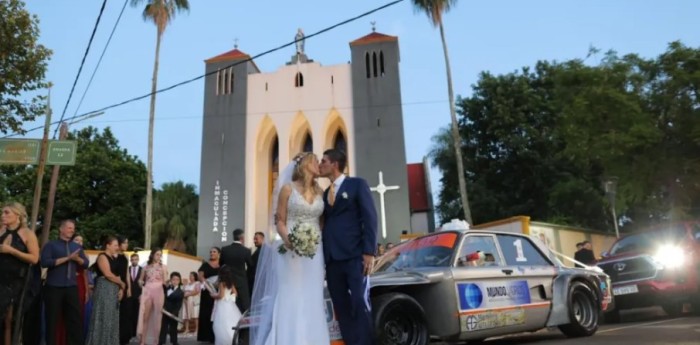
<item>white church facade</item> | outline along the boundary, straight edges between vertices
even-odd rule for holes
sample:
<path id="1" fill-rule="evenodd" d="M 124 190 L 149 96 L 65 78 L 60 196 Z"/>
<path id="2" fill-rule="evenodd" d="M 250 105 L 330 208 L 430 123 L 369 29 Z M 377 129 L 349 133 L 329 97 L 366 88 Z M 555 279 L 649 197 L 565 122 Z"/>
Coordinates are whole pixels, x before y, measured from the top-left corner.
<path id="1" fill-rule="evenodd" d="M 378 186 L 380 171 L 385 184 L 394 187 L 384 193 L 384 210 L 381 209 L 379 193 L 374 193 L 377 212 L 385 215 L 385 232 L 383 237 L 381 223 L 379 241 L 397 242 L 402 231 L 411 232 L 412 215 L 409 200 L 409 185 L 406 162 L 399 73 L 399 50 L 397 37 L 373 32 L 350 43 L 351 62 L 325 66 L 308 58 L 301 43 L 291 61 L 274 72 L 261 72 L 248 55 L 236 49 L 206 60 L 205 88 L 197 255 L 206 255 L 210 246 L 221 246 L 230 243 L 233 229 L 245 229 L 247 245 L 251 243 L 255 231 L 269 232 L 271 193 L 278 174 L 298 152 L 310 151 L 321 157 L 324 150 L 332 147 L 343 149 L 348 157 L 347 175 L 364 177 L 371 186 Z M 329 182 L 322 178 L 319 183 L 325 187 Z"/>

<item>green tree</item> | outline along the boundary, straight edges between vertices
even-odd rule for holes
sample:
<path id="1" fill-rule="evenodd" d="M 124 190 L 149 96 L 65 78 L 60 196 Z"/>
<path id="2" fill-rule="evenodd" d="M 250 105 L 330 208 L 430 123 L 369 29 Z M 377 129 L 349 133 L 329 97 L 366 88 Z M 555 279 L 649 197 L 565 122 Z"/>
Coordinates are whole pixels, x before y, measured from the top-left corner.
<path id="1" fill-rule="evenodd" d="M 144 226 L 145 248 L 149 249 L 151 245 L 152 207 L 152 197 L 153 189 L 152 185 L 153 173 L 153 137 L 155 113 L 155 108 L 159 59 L 161 40 L 166 27 L 175 16 L 177 12 L 185 11 L 189 11 L 189 4 L 188 0 L 132 0 L 132 6 L 138 6 L 145 2 L 146 4 L 143 13 L 144 20 L 151 21 L 155 24 L 157 36 L 151 90 L 149 119 L 148 150 L 147 166 L 148 176 L 146 190 L 147 194 Z"/>
<path id="2" fill-rule="evenodd" d="M 463 142 L 461 138 L 456 114 L 451 71 L 448 49 L 443 24 L 443 15 L 456 5 L 456 0 L 413 0 L 415 10 L 425 13 L 433 25 L 439 28 L 442 44 L 445 62 L 448 92 L 448 100 L 450 108 L 452 142 L 454 149 L 454 155 L 456 163 L 456 169 L 455 173 L 457 177 L 459 188 L 459 194 L 464 218 L 468 223 L 473 224 L 466 183 L 464 163 L 461 146 Z M 469 132 L 466 137 L 469 138 Z"/>
<path id="3" fill-rule="evenodd" d="M 173 183 L 165 183 L 160 190 L 156 190 L 154 196 L 154 221 L 153 225 L 154 243 L 158 244 L 165 249 L 173 250 L 195 254 L 196 250 L 197 223 L 198 217 L 198 198 L 194 184 L 186 184 L 181 181 Z"/>
<path id="4" fill-rule="evenodd" d="M 109 128 L 100 133 L 96 128 L 88 127 L 70 134 L 68 140 L 76 140 L 78 144 L 76 165 L 62 167 L 57 189 L 53 219 L 57 222 L 51 225 L 55 232 L 58 221 L 65 219 L 76 219 L 78 232 L 85 236 L 87 249 L 97 247 L 102 236 L 109 234 L 120 234 L 128 237 L 133 247 L 142 245 L 142 209 L 146 171 L 144 164 L 121 147 Z M 36 171 L 36 166 L 0 166 L 0 196 L 5 200 L 17 200 L 30 208 L 33 194 Z M 43 221 L 43 216 L 46 203 L 46 192 L 42 197 L 39 222 Z M 50 174 L 44 176 L 44 191 L 48 190 Z"/>
<path id="5" fill-rule="evenodd" d="M 620 57 L 614 52 L 608 52 L 600 64 L 592 66 L 579 59 L 562 62 L 538 62 L 533 68 L 498 76 L 482 73 L 469 98 L 459 99 L 460 131 L 472 134 L 463 148 L 467 164 L 467 175 L 477 223 L 522 214 L 529 215 L 536 219 L 604 229 L 613 229 L 612 219 L 602 186 L 602 181 L 611 176 L 619 177 L 616 209 L 623 218 L 632 220 L 631 228 L 657 222 L 700 217 L 700 185 L 696 182 L 700 172 L 700 139 L 700 105 L 697 91 L 700 85 L 700 51 L 675 42 L 657 58 L 645 59 L 633 54 Z M 443 173 L 438 211 L 442 220 L 456 217 L 459 197 L 454 190 L 451 141 L 444 129 L 434 137 L 433 162 Z"/>
<path id="6" fill-rule="evenodd" d="M 39 37 L 39 20 L 35 15 L 31 15 L 26 9 L 23 1 L 15 0 L 0 1 L 0 133 L 6 134 L 11 131 L 20 133 L 24 133 L 23 122 L 34 120 L 38 115 L 42 115 L 45 109 L 42 96 L 31 96 L 38 90 L 48 86 L 44 81 L 47 64 L 52 52 L 37 42 Z"/>

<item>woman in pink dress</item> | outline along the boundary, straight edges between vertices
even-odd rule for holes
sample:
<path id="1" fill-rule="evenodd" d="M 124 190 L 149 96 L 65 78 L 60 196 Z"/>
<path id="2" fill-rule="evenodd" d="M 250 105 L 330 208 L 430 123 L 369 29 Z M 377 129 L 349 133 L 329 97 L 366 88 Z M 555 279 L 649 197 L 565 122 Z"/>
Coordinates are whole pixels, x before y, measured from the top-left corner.
<path id="1" fill-rule="evenodd" d="M 158 248 L 154 248 L 151 252 L 146 266 L 143 270 L 139 279 L 139 284 L 143 287 L 140 302 L 139 319 L 137 329 L 137 335 L 140 339 L 140 345 L 150 345 L 158 343 L 162 317 L 162 309 L 164 301 L 164 292 L 163 287 L 168 275 L 166 266 L 161 263 L 162 251 Z"/>

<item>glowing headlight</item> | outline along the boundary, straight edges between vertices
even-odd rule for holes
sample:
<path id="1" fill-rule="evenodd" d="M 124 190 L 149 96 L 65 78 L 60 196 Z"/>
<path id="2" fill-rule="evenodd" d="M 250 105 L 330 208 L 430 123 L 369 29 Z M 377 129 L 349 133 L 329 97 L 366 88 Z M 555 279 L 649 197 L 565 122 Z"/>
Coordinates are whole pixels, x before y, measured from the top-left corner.
<path id="1" fill-rule="evenodd" d="M 653 257 L 656 262 L 662 265 L 666 268 L 675 268 L 679 267 L 683 265 L 685 261 L 685 254 L 681 247 L 670 245 L 664 245 L 659 248 L 657 252 Z"/>

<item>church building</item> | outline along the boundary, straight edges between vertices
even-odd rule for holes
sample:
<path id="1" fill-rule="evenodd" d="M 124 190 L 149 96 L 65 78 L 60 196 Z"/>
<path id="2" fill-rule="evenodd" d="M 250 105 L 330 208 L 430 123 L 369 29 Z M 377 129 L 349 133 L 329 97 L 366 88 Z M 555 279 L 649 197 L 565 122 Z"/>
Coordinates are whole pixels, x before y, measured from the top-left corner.
<path id="1" fill-rule="evenodd" d="M 378 216 L 378 242 L 397 242 L 402 231 L 411 232 L 412 213 L 409 203 L 409 185 L 405 149 L 399 69 L 399 46 L 397 37 L 379 33 L 374 31 L 349 43 L 351 62 L 325 66 L 313 60 L 305 53 L 303 39 L 297 42 L 296 54 L 275 72 L 262 72 L 248 55 L 237 48 L 206 60 L 206 71 L 204 105 L 197 254 L 206 257 L 210 246 L 222 246 L 231 243 L 233 229 L 240 228 L 246 230 L 245 244 L 251 247 L 253 234 L 259 230 L 270 236 L 271 196 L 278 172 L 285 167 L 296 154 L 303 151 L 314 152 L 320 159 L 327 148 L 342 148 L 348 156 L 347 175 L 365 178 L 372 189 Z M 322 178 L 318 181 L 324 188 L 329 185 L 329 180 Z M 381 202 L 382 193 L 384 201 L 383 212 Z M 380 173 L 384 181 L 380 186 Z M 429 229 L 416 229 L 418 233 Z"/>

